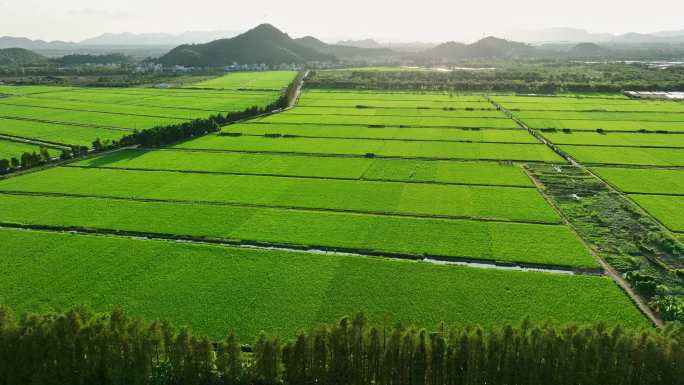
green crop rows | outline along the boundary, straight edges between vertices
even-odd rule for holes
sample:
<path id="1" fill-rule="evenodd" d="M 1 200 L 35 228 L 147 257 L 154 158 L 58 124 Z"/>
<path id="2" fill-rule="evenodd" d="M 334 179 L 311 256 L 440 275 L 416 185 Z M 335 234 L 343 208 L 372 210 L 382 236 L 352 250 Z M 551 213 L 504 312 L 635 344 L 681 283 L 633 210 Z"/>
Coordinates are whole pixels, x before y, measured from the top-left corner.
<path id="1" fill-rule="evenodd" d="M 612 146 L 627 146 L 640 147 L 644 146 L 653 147 L 677 147 L 684 148 L 684 135 L 674 134 L 640 133 L 627 133 L 619 132 L 601 133 L 581 131 L 573 131 L 569 132 L 544 132 L 543 135 L 554 143 L 561 145 L 565 144 L 570 145 L 589 145 Z"/>
<path id="2" fill-rule="evenodd" d="M 21 120 L 4 119 L 0 118 L 0 134 L 25 138 L 29 138 L 37 140 L 68 145 L 75 145 L 90 146 L 95 138 L 103 140 L 117 140 L 130 133 L 126 130 L 120 130 L 72 125 L 49 123 Z"/>
<path id="3" fill-rule="evenodd" d="M 680 232 L 684 232 L 684 196 L 645 195 L 631 194 L 630 197 L 642 207 L 660 221 L 667 227 L 673 231 Z"/>
<path id="4" fill-rule="evenodd" d="M 488 110 L 455 110 L 433 109 L 407 108 L 360 108 L 338 107 L 297 107 L 294 111 L 298 114 L 327 115 L 348 115 L 377 116 L 416 116 L 431 117 L 476 118 L 495 118 L 508 119 L 501 111 L 492 109 Z"/>
<path id="5" fill-rule="evenodd" d="M 676 169 L 627 168 L 607 167 L 601 167 L 591 169 L 602 178 L 615 186 L 622 191 L 628 193 L 667 194 L 677 194 L 684 195 L 684 170 Z"/>
<path id="6" fill-rule="evenodd" d="M 295 71 L 268 71 L 264 72 L 240 72 L 230 73 L 224 76 L 201 82 L 190 85 L 189 87 L 196 88 L 225 89 L 281 89 L 287 87 L 294 79 L 297 74 Z"/>
<path id="7" fill-rule="evenodd" d="M 228 330 L 237 330 L 241 339 L 251 339 L 262 330 L 270 334 L 291 335 L 302 328 L 333 321 L 346 314 L 363 309 L 374 323 L 381 323 L 387 316 L 390 321 L 434 327 L 440 322 L 468 324 L 495 324 L 516 323 L 527 315 L 534 321 L 552 319 L 565 323 L 616 322 L 626 326 L 646 326 L 646 322 L 623 292 L 608 278 L 489 270 L 354 257 L 244 250 L 210 246 L 26 231 L 0 230 L 0 239 L 5 251 L 0 258 L 4 279 L 0 280 L 0 300 L 20 312 L 62 308 L 84 303 L 104 312 L 118 303 L 132 313 L 150 318 L 169 318 L 179 324 L 188 324 L 198 331 L 219 339 Z"/>
<path id="8" fill-rule="evenodd" d="M 0 223 L 117 230 L 141 233 L 176 235 L 187 237 L 204 238 L 323 248 L 337 248 L 362 252 L 374 252 L 404 254 L 420 256 L 424 254 L 446 258 L 462 258 L 505 261 L 572 267 L 598 267 L 597 263 L 574 234 L 564 226 L 402 217 L 345 213 L 307 211 L 184 203 L 146 202 L 92 198 L 52 197 L 0 194 Z"/>
<path id="9" fill-rule="evenodd" d="M 215 152 L 173 151 L 123 150 L 112 154 L 75 163 L 76 166 L 91 167 L 122 168 L 144 170 L 156 170 L 271 175 L 307 177 L 426 182 L 492 185 L 534 187 L 520 167 L 495 163 L 443 161 L 399 160 L 356 158 L 319 157 L 271 154 L 218 153 Z"/>
<path id="10" fill-rule="evenodd" d="M 284 207 L 432 216 L 461 217 L 556 223 L 561 220 L 535 189 L 504 187 L 448 185 L 367 181 L 334 180 L 246 175 L 193 174 L 174 172 L 154 172 L 77 168 L 58 168 L 0 182 L 0 190 L 65 194 L 80 194 L 92 196 L 165 200 L 191 202 L 195 201 Z M 507 204 L 496 204 L 503 201 Z"/>
<path id="11" fill-rule="evenodd" d="M 270 124 L 251 123 L 247 124 L 235 124 L 224 127 L 223 131 L 229 133 L 237 133 L 249 135 L 282 135 L 329 138 L 384 139 L 450 141 L 495 142 L 522 143 L 539 143 L 534 137 L 524 130 L 491 130 L 487 129 L 477 130 L 421 127 L 403 128 L 395 127 L 373 128 L 362 126 L 353 126 L 314 124 Z"/>
<path id="12" fill-rule="evenodd" d="M 258 122 L 273 123 L 327 124 L 352 125 L 375 125 L 398 126 L 427 127 L 484 128 L 500 128 L 519 129 L 519 126 L 513 121 L 509 119 L 489 118 L 480 118 L 433 116 L 374 116 L 352 115 L 317 115 L 299 114 L 297 109 L 255 120 Z"/>
<path id="13" fill-rule="evenodd" d="M 567 152 L 581 163 L 596 164 L 633 165 L 668 166 L 684 166 L 684 149 L 656 148 L 622 147 L 612 147 L 604 146 L 600 147 L 590 146 L 561 146 L 561 149 Z"/>
<path id="14" fill-rule="evenodd" d="M 41 148 L 40 146 L 31 144 L 5 140 L 0 139 L 0 159 L 6 159 L 8 160 L 14 157 L 18 159 L 24 152 L 33 153 L 33 152 L 38 153 L 40 152 Z M 52 150 L 48 149 L 53 156 L 57 154 L 57 151 Z"/>
<path id="15" fill-rule="evenodd" d="M 541 144 L 470 143 L 434 141 L 419 142 L 384 140 L 346 139 L 292 138 L 234 137 L 213 135 L 209 135 L 193 141 L 180 144 L 174 147 L 187 149 L 295 153 L 345 155 L 363 156 L 367 154 L 388 157 L 424 158 L 441 159 L 464 159 L 509 160 L 552 162 L 562 162 L 562 158 L 547 147 Z"/>

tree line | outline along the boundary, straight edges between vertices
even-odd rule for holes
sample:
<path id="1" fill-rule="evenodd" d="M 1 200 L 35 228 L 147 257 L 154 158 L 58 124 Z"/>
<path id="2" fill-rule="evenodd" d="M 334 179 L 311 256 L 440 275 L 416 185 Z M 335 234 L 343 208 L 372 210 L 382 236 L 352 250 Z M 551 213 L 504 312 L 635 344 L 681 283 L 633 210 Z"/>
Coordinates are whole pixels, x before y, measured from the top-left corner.
<path id="1" fill-rule="evenodd" d="M 434 331 L 398 325 L 392 327 L 370 325 L 363 313 L 343 318 L 336 324 L 319 326 L 298 334 L 292 340 L 260 334 L 252 345 L 242 345 L 233 332 L 222 341 L 212 341 L 205 336 L 196 336 L 187 327 L 177 328 L 167 321 L 148 322 L 128 315 L 119 308 L 108 314 L 97 314 L 82 306 L 65 312 L 23 316 L 17 320 L 8 308 L 0 306 L 0 385 L 158 384 L 199 385 L 207 384 L 360 385 L 419 385 L 532 384 L 591 385 L 684 384 L 684 329 L 673 324 L 662 330 L 649 329 L 637 330 L 598 323 L 586 326 L 560 326 L 550 322 L 537 325 L 525 319 L 520 324 L 486 328 L 471 326 L 447 328 L 442 324 Z"/>
<path id="2" fill-rule="evenodd" d="M 684 89 L 684 67 L 654 68 L 646 64 L 603 63 L 591 64 L 577 62 L 553 61 L 526 61 L 522 62 L 506 61 L 477 61 L 463 65 L 473 68 L 448 71 L 406 70 L 398 71 L 343 70 L 337 71 L 313 71 L 307 80 L 306 86 L 311 88 L 431 91 L 490 91 L 549 94 L 563 92 L 620 92 L 624 90 L 663 91 L 674 91 Z"/>

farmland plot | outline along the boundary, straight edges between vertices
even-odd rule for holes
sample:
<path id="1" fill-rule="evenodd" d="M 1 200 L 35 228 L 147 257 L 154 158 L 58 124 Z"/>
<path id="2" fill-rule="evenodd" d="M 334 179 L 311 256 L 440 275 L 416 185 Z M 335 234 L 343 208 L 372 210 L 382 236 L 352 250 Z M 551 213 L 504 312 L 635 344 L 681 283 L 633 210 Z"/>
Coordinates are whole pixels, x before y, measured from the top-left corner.
<path id="1" fill-rule="evenodd" d="M 561 149 L 567 152 L 581 163 L 596 164 L 629 165 L 672 166 L 684 166 L 684 149 L 656 148 L 620 147 L 615 147 L 603 146 L 599 147 L 593 146 L 561 146 Z"/>
<path id="2" fill-rule="evenodd" d="M 166 201 L 207 202 L 292 208 L 301 208 L 424 216 L 462 217 L 537 222 L 557 223 L 561 220 L 535 189 L 500 187 L 448 185 L 367 181 L 333 180 L 245 175 L 192 174 L 175 172 L 150 172 L 78 168 L 58 168 L 0 182 L 0 190 L 123 198 L 150 199 Z M 505 205 L 497 204 L 505 200 Z"/>
<path id="3" fill-rule="evenodd" d="M 592 171 L 622 191 L 628 193 L 670 194 L 684 195 L 684 170 L 678 169 L 629 168 L 605 167 L 592 168 Z"/>
<path id="4" fill-rule="evenodd" d="M 524 119 L 524 121 L 530 128 L 543 129 L 549 128 L 558 129 L 585 130 L 625 131 L 638 131 L 642 130 L 651 131 L 661 131 L 684 132 L 684 122 L 648 121 L 642 121 L 632 120 L 626 121 L 604 120 L 572 120 L 550 119 Z"/>
<path id="5" fill-rule="evenodd" d="M 684 135 L 676 134 L 636 133 L 622 133 L 618 132 L 602 133 L 579 131 L 573 131 L 568 133 L 562 132 L 543 132 L 543 136 L 556 144 L 581 145 L 614 146 L 653 147 L 671 147 L 684 148 Z"/>
<path id="6" fill-rule="evenodd" d="M 91 146 L 94 139 L 98 138 L 103 141 L 108 140 L 117 140 L 126 135 L 131 133 L 127 130 L 112 129 L 92 127 L 86 127 L 75 125 L 48 123 L 20 120 L 6 119 L 0 118 L 0 134 L 24 138 L 28 138 L 51 143 L 56 143 L 66 145 L 72 145 Z"/>
<path id="7" fill-rule="evenodd" d="M 329 178 L 442 183 L 535 187 L 519 166 L 489 162 L 429 161 L 413 160 L 396 160 L 361 158 L 320 157 L 289 155 L 203 152 L 176 150 L 155 151 L 130 149 L 116 152 L 105 156 L 85 160 L 72 164 L 76 167 L 98 167 L 143 170 L 180 171 L 207 173 L 225 173 Z"/>
<path id="8" fill-rule="evenodd" d="M 262 118 L 256 119 L 255 122 L 274 123 L 324 124 L 351 125 L 401 126 L 422 127 L 444 127 L 467 128 L 498 128 L 521 129 L 513 120 L 507 119 L 485 118 L 441 117 L 426 116 L 422 117 L 418 116 L 366 116 L 344 115 L 318 115 L 298 114 L 296 109 L 284 113 L 272 115 Z"/>
<path id="9" fill-rule="evenodd" d="M 0 223 L 69 228 L 126 231 L 135 233 L 188 238 L 211 239 L 239 242 L 283 245 L 309 248 L 340 249 L 366 253 L 398 254 L 420 256 L 427 255 L 444 258 L 463 258 L 479 260 L 493 260 L 569 267 L 598 268 L 598 263 L 573 232 L 565 226 L 465 220 L 407 217 L 301 210 L 242 207 L 209 204 L 164 202 L 148 202 L 112 199 L 0 194 Z"/>
<path id="10" fill-rule="evenodd" d="M 493 118 L 508 119 L 501 111 L 495 110 L 455 110 L 433 109 L 407 108 L 360 108 L 338 107 L 298 107 L 292 111 L 298 114 L 323 115 L 344 115 L 377 116 L 402 116 L 447 117 L 466 118 L 470 117 L 477 118 Z"/>
<path id="11" fill-rule="evenodd" d="M 5 159 L 9 160 L 15 156 L 18 160 L 24 152 L 33 153 L 39 153 L 41 149 L 40 146 L 31 144 L 5 140 L 0 139 L 0 160 Z M 52 149 L 48 149 L 53 156 L 58 154 L 58 151 Z"/>
<path id="12" fill-rule="evenodd" d="M 234 137 L 210 135 L 188 142 L 182 143 L 173 147 L 187 149 L 279 153 L 295 153 L 364 156 L 368 154 L 385 157 L 395 157 L 435 159 L 468 159 L 555 162 L 563 162 L 562 158 L 547 147 L 541 144 L 470 143 L 434 141 L 413 142 L 407 141 L 351 139 L 292 138 Z"/>
<path id="13" fill-rule="evenodd" d="M 631 194 L 630 197 L 638 204 L 671 230 L 677 232 L 684 232 L 684 196 L 645 195 Z"/>
<path id="14" fill-rule="evenodd" d="M 224 89 L 272 89 L 279 90 L 288 86 L 295 78 L 298 72 L 294 71 L 266 71 L 264 72 L 234 72 L 220 77 L 189 85 L 188 87 L 195 88 Z"/>
<path id="15" fill-rule="evenodd" d="M 32 312 L 87 304 L 99 311 L 110 310 L 112 303 L 120 304 L 130 312 L 151 319 L 162 318 L 189 325 L 198 332 L 216 339 L 223 338 L 227 330 L 235 328 L 242 340 L 252 340 L 260 331 L 289 337 L 302 328 L 333 321 L 346 314 L 364 309 L 372 323 L 399 322 L 433 328 L 440 322 L 467 324 L 496 325 L 516 323 L 527 315 L 534 321 L 553 320 L 563 323 L 613 322 L 632 327 L 647 326 L 646 322 L 623 292 L 610 280 L 604 277 L 572 276 L 531 272 L 512 272 L 345 256 L 276 252 L 166 242 L 1 229 L 0 241 L 7 252 L 0 255 L 0 269 L 7 274 L 0 284 L 0 299 L 19 312 Z M 127 285 L 121 285 L 122 277 L 126 277 Z M 60 279 L 55 279 L 55 271 L 60 272 Z M 368 295 L 369 291 L 385 295 Z"/>
<path id="16" fill-rule="evenodd" d="M 524 130 L 502 130 L 484 129 L 480 130 L 425 127 L 402 128 L 398 127 L 373 128 L 362 126 L 354 126 L 314 124 L 278 124 L 247 123 L 230 125 L 223 128 L 224 133 L 238 133 L 248 135 L 279 135 L 330 138 L 376 139 L 451 141 L 484 142 L 538 143 L 537 139 Z"/>

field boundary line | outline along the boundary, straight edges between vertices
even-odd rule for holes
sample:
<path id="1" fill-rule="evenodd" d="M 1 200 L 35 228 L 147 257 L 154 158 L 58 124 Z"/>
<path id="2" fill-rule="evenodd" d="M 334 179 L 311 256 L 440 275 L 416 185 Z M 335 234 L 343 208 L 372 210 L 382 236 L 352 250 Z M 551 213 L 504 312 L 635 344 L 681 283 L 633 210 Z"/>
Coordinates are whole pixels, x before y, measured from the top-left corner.
<path id="1" fill-rule="evenodd" d="M 430 118 L 464 119 L 497 119 L 504 120 L 509 119 L 505 116 L 456 116 L 434 115 L 395 115 L 373 114 L 374 115 L 366 114 L 336 113 L 306 113 L 298 112 L 294 109 L 287 115 L 292 116 L 292 115 L 299 116 L 353 116 L 376 117 L 395 117 Z M 298 108 L 308 108 L 305 106 L 298 106 Z M 420 108 L 415 110 L 420 111 Z M 335 107 L 338 108 L 343 108 L 341 107 Z"/>
<path id="2" fill-rule="evenodd" d="M 52 110 L 69 111 L 80 112 L 97 113 L 113 115 L 121 116 L 125 117 L 127 116 L 144 117 L 153 118 L 174 119 L 178 119 L 183 120 L 188 119 L 188 117 L 170 116 L 150 115 L 144 114 L 130 113 L 126 113 L 107 111 L 101 111 L 85 109 L 71 108 L 62 107 L 46 106 L 42 106 L 22 104 L 10 103 L 2 102 L 0 105 L 6 105 L 18 107 L 35 108 Z M 92 104 L 98 104 L 97 102 Z"/>
<path id="3" fill-rule="evenodd" d="M 364 109 L 385 109 L 392 110 L 390 109 L 413 110 L 428 110 L 451 111 L 466 111 L 470 112 L 485 111 L 497 111 L 493 108 L 482 108 L 460 107 L 419 107 L 408 107 L 386 106 L 364 106 Z M 309 105 L 301 105 L 298 107 L 305 108 L 340 108 L 359 109 L 355 106 L 343 106 Z M 343 99 L 346 100 L 359 100 L 357 99 Z M 477 102 L 487 102 L 483 100 Z M 366 100 L 375 100 L 373 99 L 363 99 Z"/>
<path id="4" fill-rule="evenodd" d="M 282 205 L 272 205 L 242 202 L 212 201 L 150 198 L 97 195 L 67 193 L 20 191 L 0 190 L 0 195 L 28 196 L 51 197 L 56 198 L 93 199 L 127 201 L 146 203 L 179 204 L 190 205 L 194 204 L 208 206 L 226 206 L 242 208 L 254 208 L 311 212 L 326 212 L 344 214 L 405 218 L 423 220 L 428 219 L 449 221 L 453 220 L 460 221 L 485 222 L 545 226 L 562 226 L 562 220 L 555 222 L 536 220 L 508 219 L 498 218 L 476 217 L 461 215 L 451 215 L 429 214 L 406 212 L 387 212 L 371 210 L 360 210 Z"/>
<path id="5" fill-rule="evenodd" d="M 63 166 L 64 167 L 86 169 L 101 169 L 130 171 L 153 172 L 166 172 L 196 174 L 249 176 L 258 176 L 282 178 L 297 178 L 306 179 L 350 181 L 396 183 L 401 184 L 405 183 L 412 184 L 428 184 L 454 186 L 493 187 L 498 188 L 517 188 L 526 189 L 535 188 L 534 185 L 516 185 L 452 182 L 408 180 L 381 178 L 366 178 L 362 175 L 373 165 L 370 163 L 367 169 L 362 172 L 360 177 L 332 177 L 291 175 L 263 173 L 236 172 L 222 171 L 185 170 L 152 168 L 121 167 L 107 166 L 84 166 L 72 164 Z"/>
<path id="6" fill-rule="evenodd" d="M 107 129 L 117 131 L 131 132 L 135 130 L 134 128 L 127 128 L 112 126 L 106 126 L 71 122 L 57 121 L 41 119 L 30 118 L 15 116 L 8 116 L 0 115 L 0 119 L 13 120 L 25 121 L 45 123 L 72 126 L 82 127 L 89 128 L 96 128 Z"/>
<path id="7" fill-rule="evenodd" d="M 407 138 L 376 138 L 368 137 L 322 136 L 292 134 L 283 134 L 283 136 L 273 139 L 294 139 L 298 138 L 315 139 L 329 139 L 352 140 L 368 140 L 387 141 L 410 142 L 433 142 L 456 143 L 475 143 L 498 144 L 527 145 L 538 145 L 541 143 L 535 142 L 513 142 L 474 140 L 440 139 L 429 139 Z M 249 134 L 239 133 L 240 136 L 253 137 L 261 137 L 270 138 L 268 134 L 258 135 L 260 134 Z M 231 132 L 228 132 L 224 134 L 218 132 L 218 136 L 225 136 L 232 137 Z"/>
<path id="8" fill-rule="evenodd" d="M 328 153 L 314 153 L 304 152 L 282 151 L 237 150 L 201 148 L 192 148 L 176 147 L 167 149 L 161 148 L 160 151 L 170 150 L 175 151 L 203 152 L 226 153 L 270 154 L 291 155 L 318 157 L 360 158 L 368 158 L 367 154 L 350 154 Z M 442 157 L 417 157 L 373 154 L 373 158 L 386 159 L 424 160 L 447 161 L 471 161 L 475 162 L 479 161 L 492 162 L 532 163 L 551 164 L 558 163 L 550 160 L 509 159 L 481 158 L 458 158 L 452 157 L 448 158 Z M 507 144 L 505 143 L 495 143 L 498 144 Z"/>
<path id="9" fill-rule="evenodd" d="M 0 133 L 0 139 L 7 141 L 15 142 L 20 143 L 31 144 L 44 147 L 58 149 L 67 149 L 71 147 L 71 145 L 53 142 L 44 141 L 31 138 L 24 137 L 4 134 Z"/>
<path id="10" fill-rule="evenodd" d="M 532 271 L 578 275 L 604 276 L 603 270 L 595 268 L 585 268 L 557 265 L 520 262 L 505 262 L 494 259 L 481 259 L 470 257 L 423 254 L 410 254 L 376 250 L 311 245 L 268 242 L 254 240 L 226 239 L 206 237 L 159 233 L 142 232 L 101 228 L 93 228 L 45 225 L 36 225 L 5 222 L 0 222 L 0 228 L 6 228 L 30 231 L 44 231 L 99 236 L 114 236 L 124 238 L 169 241 L 184 243 L 201 244 L 253 249 L 277 250 L 313 254 L 334 254 L 364 257 L 377 257 L 389 259 L 433 263 L 451 265 L 459 264 L 477 265 L 469 267 L 480 268 Z"/>
<path id="11" fill-rule="evenodd" d="M 557 145 L 562 146 L 588 147 L 599 147 L 603 148 L 607 147 L 622 148 L 633 148 L 656 149 L 667 149 L 684 150 L 684 145 L 680 146 L 665 146 L 643 145 L 625 145 L 603 144 L 585 144 L 563 143 L 556 143 Z M 648 135 L 647 133 L 643 135 Z"/>
<path id="12" fill-rule="evenodd" d="M 356 123 L 312 123 L 290 122 L 282 122 L 260 121 L 256 121 L 245 122 L 244 124 L 267 125 L 281 126 L 283 125 L 302 126 L 308 126 L 341 127 L 359 127 L 363 128 L 381 130 L 385 128 L 412 129 L 419 129 L 424 128 L 446 130 L 475 131 L 488 130 L 519 131 L 523 130 L 519 127 L 473 127 L 469 126 L 465 127 L 445 126 L 403 125 L 379 125 Z"/>
<path id="13" fill-rule="evenodd" d="M 364 123 L 339 123 L 333 124 L 298 122 L 266 122 L 258 121 L 254 123 L 267 124 L 275 124 L 280 125 L 284 124 L 303 125 L 318 125 L 322 124 L 324 125 L 347 126 L 357 127 L 376 128 L 430 128 L 453 129 L 469 129 L 474 131 L 478 130 L 487 129 L 516 130 L 521 130 L 517 127 L 499 127 L 477 126 L 470 125 L 466 126 L 442 125 L 435 125 L 417 124 L 419 125 L 408 124 Z M 311 116 L 326 116 L 324 115 L 308 115 Z M 296 114 L 283 115 L 283 116 L 296 115 Z M 371 127 L 376 126 L 378 127 Z"/>
<path id="14" fill-rule="evenodd" d="M 489 101 L 498 109 L 502 111 L 514 121 L 521 127 L 529 132 L 533 136 L 538 139 L 541 143 L 545 145 L 568 162 L 572 165 L 578 165 L 575 159 L 568 154 L 553 143 L 545 138 L 542 133 L 537 130 L 533 129 L 526 125 L 523 121 L 519 119 L 511 112 L 502 105 L 487 96 L 484 97 Z"/>

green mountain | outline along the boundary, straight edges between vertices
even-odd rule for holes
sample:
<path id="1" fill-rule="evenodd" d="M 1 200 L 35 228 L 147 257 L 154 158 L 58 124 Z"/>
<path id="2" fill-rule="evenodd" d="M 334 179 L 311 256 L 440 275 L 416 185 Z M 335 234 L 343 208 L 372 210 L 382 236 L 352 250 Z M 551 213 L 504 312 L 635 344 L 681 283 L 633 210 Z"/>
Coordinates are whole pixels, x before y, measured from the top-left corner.
<path id="1" fill-rule="evenodd" d="M 234 63 L 243 64 L 260 64 L 275 65 L 283 63 L 303 63 L 311 61 L 331 61 L 336 58 L 332 55 L 319 52 L 314 49 L 298 43 L 286 34 L 269 24 L 262 24 L 253 29 L 233 38 L 216 40 L 205 44 L 182 45 L 172 50 L 158 60 L 161 64 L 172 65 L 217 67 L 229 65 Z"/>
<path id="2" fill-rule="evenodd" d="M 486 37 L 472 44 L 466 44 L 454 42 L 449 42 L 441 44 L 436 47 L 420 53 L 415 57 L 418 59 L 449 60 L 471 59 L 478 58 L 513 58 L 529 56 L 535 54 L 535 48 L 527 44 L 507 40 L 494 37 Z"/>
<path id="3" fill-rule="evenodd" d="M 37 63 L 47 59 L 43 56 L 35 53 L 29 50 L 21 48 L 9 48 L 5 49 L 0 49 L 0 65 L 24 65 L 28 64 Z"/>
<path id="4" fill-rule="evenodd" d="M 609 56 L 610 50 L 606 49 L 595 43 L 579 43 L 570 49 L 569 54 L 572 57 L 588 58 Z"/>
<path id="5" fill-rule="evenodd" d="M 333 55 L 339 59 L 362 59 L 367 58 L 390 57 L 395 56 L 398 54 L 389 48 L 365 48 L 335 44 L 327 44 L 311 36 L 306 36 L 306 37 L 296 39 L 294 41 L 303 46 L 311 48 L 319 52 L 331 55 Z"/>

